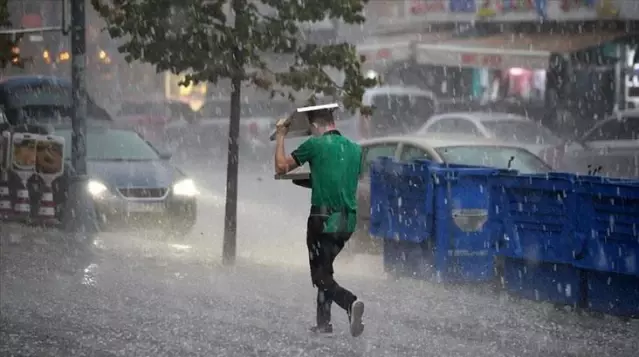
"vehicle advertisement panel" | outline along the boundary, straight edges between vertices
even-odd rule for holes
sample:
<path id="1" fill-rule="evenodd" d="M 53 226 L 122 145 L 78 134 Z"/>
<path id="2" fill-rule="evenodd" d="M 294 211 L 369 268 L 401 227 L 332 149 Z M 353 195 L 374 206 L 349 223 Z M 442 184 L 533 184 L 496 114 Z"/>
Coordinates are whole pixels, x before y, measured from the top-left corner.
<path id="1" fill-rule="evenodd" d="M 36 147 L 36 158 L 35 169 L 38 174 L 42 176 L 57 176 L 62 174 L 64 170 L 64 148 L 65 142 L 63 137 L 55 136 L 41 136 L 38 141 Z"/>

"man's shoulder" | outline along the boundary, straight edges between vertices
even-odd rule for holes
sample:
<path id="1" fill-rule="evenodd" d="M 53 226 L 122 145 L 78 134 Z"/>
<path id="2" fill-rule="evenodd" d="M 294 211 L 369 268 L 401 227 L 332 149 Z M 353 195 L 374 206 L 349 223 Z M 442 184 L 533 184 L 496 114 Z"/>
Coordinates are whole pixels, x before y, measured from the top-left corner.
<path id="1" fill-rule="evenodd" d="M 357 152 L 361 151 L 361 145 L 358 143 L 354 141 L 349 138 L 345 137 L 343 137 L 343 139 L 345 143 L 348 148 L 355 152 L 356 150 Z"/>
<path id="2" fill-rule="evenodd" d="M 337 135 L 333 137 L 335 138 L 330 138 L 329 140 L 337 139 L 336 143 L 337 142 L 353 146 L 359 146 L 359 144 L 348 137 L 343 135 Z"/>

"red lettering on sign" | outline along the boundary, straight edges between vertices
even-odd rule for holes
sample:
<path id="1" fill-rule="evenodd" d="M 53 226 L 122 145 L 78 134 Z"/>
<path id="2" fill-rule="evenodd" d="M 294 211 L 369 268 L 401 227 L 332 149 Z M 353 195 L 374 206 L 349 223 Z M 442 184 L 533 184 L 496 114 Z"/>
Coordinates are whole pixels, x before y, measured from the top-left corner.
<path id="1" fill-rule="evenodd" d="M 482 65 L 487 66 L 497 66 L 501 65 L 502 60 L 501 56 L 497 55 L 485 55 L 482 60 Z"/>
<path id="2" fill-rule="evenodd" d="M 502 62 L 502 57 L 498 55 L 482 55 L 466 53 L 467 54 L 461 54 L 461 63 L 464 65 L 485 66 L 488 67 L 500 66 Z"/>
<path id="3" fill-rule="evenodd" d="M 447 10 L 446 1 L 442 0 L 412 0 L 410 7 L 410 12 L 413 14 L 421 14 L 431 12 L 443 12 Z"/>
<path id="4" fill-rule="evenodd" d="M 461 57 L 461 63 L 464 64 L 476 64 L 476 58 L 477 56 L 473 54 L 462 54 Z"/>

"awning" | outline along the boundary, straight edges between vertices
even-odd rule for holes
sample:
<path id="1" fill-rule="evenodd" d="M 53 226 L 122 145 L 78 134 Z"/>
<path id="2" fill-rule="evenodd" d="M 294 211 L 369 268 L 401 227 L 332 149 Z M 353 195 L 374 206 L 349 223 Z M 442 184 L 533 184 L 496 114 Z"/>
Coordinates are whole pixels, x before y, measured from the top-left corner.
<path id="1" fill-rule="evenodd" d="M 371 39 L 357 46 L 357 53 L 365 57 L 364 69 L 368 70 L 373 69 L 379 71 L 389 66 L 394 63 L 407 61 L 412 59 L 414 55 L 414 47 L 416 43 L 422 43 L 435 44 L 452 38 L 452 33 L 447 32 L 430 34 L 410 34 L 399 36 L 390 36 Z"/>
<path id="2" fill-rule="evenodd" d="M 453 67 L 476 67 L 500 69 L 506 69 L 516 67 L 532 69 L 547 69 L 549 62 L 549 58 L 552 53 L 569 53 L 595 46 L 629 35 L 623 32 L 603 32 L 599 33 L 571 34 L 538 34 L 534 35 L 514 34 L 502 34 L 488 37 L 448 41 L 444 44 L 420 43 L 415 46 L 416 60 L 418 64 L 438 65 Z"/>

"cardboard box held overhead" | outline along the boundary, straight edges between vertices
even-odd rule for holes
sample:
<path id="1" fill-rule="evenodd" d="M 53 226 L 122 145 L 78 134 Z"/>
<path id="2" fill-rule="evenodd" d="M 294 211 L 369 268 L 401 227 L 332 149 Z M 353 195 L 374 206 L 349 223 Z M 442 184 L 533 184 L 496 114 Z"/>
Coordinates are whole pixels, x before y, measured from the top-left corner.
<path id="1" fill-rule="evenodd" d="M 311 135 L 310 129 L 309 114 L 315 112 L 322 110 L 335 110 L 340 106 L 336 103 L 330 103 L 332 104 L 319 105 L 299 108 L 286 118 L 289 129 L 286 138 L 302 137 Z M 270 136 L 270 140 L 274 141 L 276 137 L 276 131 L 274 130 Z"/>

